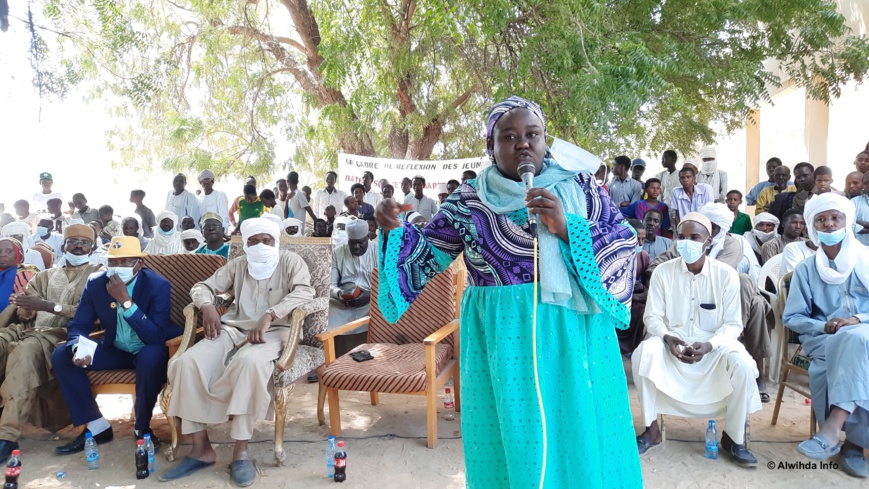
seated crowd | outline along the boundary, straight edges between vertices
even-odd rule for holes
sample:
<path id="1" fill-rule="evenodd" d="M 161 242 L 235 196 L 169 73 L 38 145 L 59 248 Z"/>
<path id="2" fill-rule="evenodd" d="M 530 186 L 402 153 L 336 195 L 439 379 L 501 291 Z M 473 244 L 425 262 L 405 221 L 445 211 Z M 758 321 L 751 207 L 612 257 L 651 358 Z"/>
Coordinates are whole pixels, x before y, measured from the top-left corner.
<path id="1" fill-rule="evenodd" d="M 309 272 L 299 255 L 279 249 L 282 237 L 331 237 L 333 256 L 329 294 L 329 328 L 369 315 L 372 270 L 379 262 L 374 208 L 386 197 L 414 206 L 401 217 L 422 228 L 437 215 L 439 203 L 463 184 L 455 179 L 436 188 L 437 200 L 424 195 L 425 177 L 404 178 L 397 196 L 393 185 L 382 179 L 375 190 L 371 171 L 347 194 L 336 187 L 337 173 L 327 173 L 324 188 L 312 193 L 295 172 L 258 192 L 253 176 L 245 180 L 241 194 L 233 200 L 214 188 L 215 174 L 207 169 L 198 176 L 201 191 L 189 192 L 184 174 L 175 175 L 163 209 L 156 214 L 144 204 L 145 191 L 129 193 L 136 214 L 118 218 L 111 206 L 90 207 L 84 194 L 74 194 L 67 211 L 49 173 L 40 174 L 41 193 L 14 203 L 16 216 L 0 213 L 0 366 L 0 464 L 10 458 L 41 387 L 57 379 L 74 425 L 84 428 L 74 440 L 56 448 L 58 455 L 82 452 L 88 436 L 100 444 L 113 440 L 113 431 L 91 392 L 88 371 L 127 369 L 136 371 L 135 434 L 159 442 L 149 423 L 163 384 L 175 386 L 168 409 L 193 442 L 189 454 L 158 477 L 165 481 L 178 480 L 216 462 L 207 427 L 232 420 L 230 436 L 235 440 L 230 478 L 239 486 L 251 485 L 258 475 L 247 450 L 257 420 L 271 417 L 270 375 L 288 337 L 291 311 L 315 299 Z M 860 152 L 843 194 L 834 188 L 831 169 L 800 162 L 791 170 L 775 157 L 766 163 L 769 180 L 758 184 L 744 198 L 756 208 L 754 217 L 740 211 L 744 194 L 727 188 L 727 174 L 719 169 L 714 148 L 705 148 L 698 163 L 690 160 L 677 169 L 678 156 L 674 150 L 662 154 L 663 172 L 642 182 L 645 160 L 615 157 L 611 182 L 605 164 L 599 180 L 639 238 L 630 328 L 617 332 L 620 350 L 631 362 L 645 430 L 635 439 L 641 456 L 663 441 L 658 415 L 726 418 L 720 446 L 739 467 L 755 467 L 758 461 L 745 445 L 748 416 L 770 400 L 763 367 L 771 355 L 772 308 L 761 291 L 778 285 L 776 277 L 760 282 L 763 264 L 779 261 L 781 275 L 794 272 L 783 319 L 785 326 L 797 332 L 809 358 L 813 405 L 822 429 L 798 448 L 808 458 L 823 460 L 842 452 L 844 471 L 855 477 L 869 476 L 863 451 L 869 444 L 869 280 L 869 197 L 864 192 L 869 153 Z M 229 258 L 231 235 L 240 235 L 244 255 L 229 261 L 188 293 L 201 312 L 205 336 L 170 365 L 167 341 L 183 333 L 170 319 L 170 282 L 144 265 L 145 255 L 204 254 Z M 98 325 L 104 332 L 94 351 L 86 355 L 78 348 Z M 221 316 L 216 302 L 219 291 L 235 299 Z M 473 172 L 464 172 L 462 181 L 477 177 Z"/>

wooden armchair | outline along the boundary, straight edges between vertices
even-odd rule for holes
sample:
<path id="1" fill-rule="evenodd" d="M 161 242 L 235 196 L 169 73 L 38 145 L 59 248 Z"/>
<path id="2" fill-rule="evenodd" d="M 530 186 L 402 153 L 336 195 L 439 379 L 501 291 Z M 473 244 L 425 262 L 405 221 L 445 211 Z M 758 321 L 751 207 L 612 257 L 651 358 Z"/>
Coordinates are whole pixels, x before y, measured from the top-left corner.
<path id="1" fill-rule="evenodd" d="M 789 335 L 784 332 L 779 338 L 780 343 L 776 346 L 780 351 L 781 365 L 781 370 L 779 387 L 770 424 L 776 426 L 785 388 L 789 388 L 811 400 L 811 390 L 809 384 L 809 376 L 808 369 L 811 359 L 801 352 L 801 345 L 797 346 L 795 353 L 791 356 L 788 355 L 789 343 L 788 339 Z M 778 289 L 778 306 L 775 311 L 777 322 L 783 323 L 782 318 L 792 278 L 794 272 L 789 272 L 779 280 Z M 815 436 L 817 424 L 814 407 L 810 406 L 810 436 Z M 797 374 L 796 379 L 790 374 Z"/>
<path id="2" fill-rule="evenodd" d="M 341 435 L 341 424 L 338 391 L 345 390 L 370 392 L 372 406 L 379 402 L 378 392 L 426 396 L 428 448 L 437 446 L 437 394 L 450 378 L 454 378 L 455 410 L 460 412 L 459 357 L 459 324 L 458 315 L 464 280 L 457 281 L 451 268 L 429 281 L 421 294 L 394 326 L 386 322 L 377 305 L 379 282 L 378 269 L 374 269 L 372 280 L 370 315 L 319 335 L 319 339 L 325 342 L 326 368 L 320 377 L 321 391 L 318 401 L 318 419 L 323 420 L 324 392 L 328 392 L 331 433 L 335 436 Z M 368 342 L 352 350 L 368 350 L 375 359 L 357 363 L 348 354 L 336 359 L 333 337 L 368 323 Z"/>
<path id="3" fill-rule="evenodd" d="M 151 269 L 170 281 L 171 321 L 178 326 L 184 324 L 184 307 L 189 301 L 189 291 L 192 285 L 208 277 L 225 264 L 225 258 L 212 255 L 200 255 L 179 254 L 175 255 L 149 255 L 144 258 L 144 266 Z M 94 395 L 103 394 L 130 394 L 135 400 L 135 369 L 119 370 L 88 371 L 88 375 Z M 182 337 L 177 337 L 166 342 L 171 357 L 177 349 Z M 100 331 L 91 335 L 91 337 L 101 337 L 104 332 Z"/>
<path id="4" fill-rule="evenodd" d="M 283 434 L 289 398 L 296 381 L 323 366 L 325 361 L 322 343 L 314 338 L 328 326 L 328 296 L 332 259 L 331 241 L 327 238 L 296 238 L 282 237 L 279 248 L 299 254 L 308 267 L 311 277 L 311 284 L 315 290 L 315 299 L 307 305 L 292 312 L 289 339 L 275 365 L 274 382 L 275 423 L 274 448 L 276 464 L 282 466 L 286 456 L 283 449 Z M 201 313 L 189 300 L 190 285 L 187 291 L 184 334 L 179 340 L 178 348 L 169 361 L 174 361 L 203 336 Z M 165 452 L 166 460 L 174 461 L 180 437 L 180 425 L 174 418 L 169 421 L 172 428 L 172 442 Z M 234 259 L 244 255 L 240 236 L 233 236 L 229 258 Z M 170 385 L 163 390 L 161 405 L 167 412 L 172 391 Z M 217 304 L 218 308 L 228 306 L 232 300 L 224 300 Z"/>

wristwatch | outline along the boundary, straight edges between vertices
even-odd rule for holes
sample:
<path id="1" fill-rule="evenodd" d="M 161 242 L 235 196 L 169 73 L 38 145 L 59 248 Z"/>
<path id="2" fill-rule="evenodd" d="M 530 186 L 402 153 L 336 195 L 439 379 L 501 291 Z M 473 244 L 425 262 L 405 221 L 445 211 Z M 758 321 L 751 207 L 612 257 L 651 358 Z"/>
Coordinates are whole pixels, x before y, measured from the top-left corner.
<path id="1" fill-rule="evenodd" d="M 53 312 L 57 314 L 61 313 L 62 311 L 62 305 L 56 303 L 53 308 Z"/>
<path id="2" fill-rule="evenodd" d="M 123 309 L 126 310 L 130 309 L 131 308 L 133 304 L 132 300 L 126 300 L 122 305 Z"/>

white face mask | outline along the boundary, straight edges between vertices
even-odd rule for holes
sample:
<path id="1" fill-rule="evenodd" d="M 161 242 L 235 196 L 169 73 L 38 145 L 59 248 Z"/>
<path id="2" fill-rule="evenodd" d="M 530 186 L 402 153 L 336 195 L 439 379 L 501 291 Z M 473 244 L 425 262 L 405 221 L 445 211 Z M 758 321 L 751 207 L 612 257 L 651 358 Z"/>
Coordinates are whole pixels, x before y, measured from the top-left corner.
<path id="1" fill-rule="evenodd" d="M 765 243 L 774 238 L 776 234 L 776 231 L 766 232 L 762 232 L 756 229 L 752 229 L 752 233 L 761 243 Z"/>
<path id="2" fill-rule="evenodd" d="M 134 270 L 136 266 L 132 267 L 107 267 L 107 276 L 110 277 L 116 274 L 125 284 L 129 284 L 135 276 Z"/>
<path id="3" fill-rule="evenodd" d="M 696 263 L 703 255 L 704 249 L 704 243 L 701 243 L 686 239 L 677 240 L 676 247 L 677 245 L 677 250 L 686 263 L 691 264 Z"/>
<path id="4" fill-rule="evenodd" d="M 72 266 L 79 266 L 88 263 L 90 258 L 88 255 L 77 255 L 67 252 L 64 255 L 65 262 Z"/>
<path id="5" fill-rule="evenodd" d="M 712 173 L 716 171 L 717 169 L 717 160 L 713 159 L 714 160 L 704 161 L 702 163 L 702 171 L 705 173 Z"/>
<path id="6" fill-rule="evenodd" d="M 252 277 L 256 280 L 261 280 L 271 277 L 277 267 L 280 251 L 277 246 L 269 246 L 261 243 L 253 246 L 244 245 L 244 249 L 248 263 L 248 269 Z"/>

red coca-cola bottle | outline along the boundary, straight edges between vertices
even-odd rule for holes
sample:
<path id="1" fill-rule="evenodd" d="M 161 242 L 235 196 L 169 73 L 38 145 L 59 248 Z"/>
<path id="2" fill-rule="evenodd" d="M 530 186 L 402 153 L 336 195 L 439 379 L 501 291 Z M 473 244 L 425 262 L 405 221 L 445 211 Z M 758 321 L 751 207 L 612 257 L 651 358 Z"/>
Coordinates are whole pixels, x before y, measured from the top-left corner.
<path id="1" fill-rule="evenodd" d="M 344 449 L 344 441 L 339 441 L 337 444 L 338 448 L 335 454 L 334 476 L 333 480 L 336 482 L 342 482 L 346 481 L 346 475 L 347 455 Z"/>
<path id="2" fill-rule="evenodd" d="M 5 480 L 4 489 L 18 489 L 18 479 L 21 471 L 20 450 L 12 450 L 12 455 L 7 465 Z"/>

